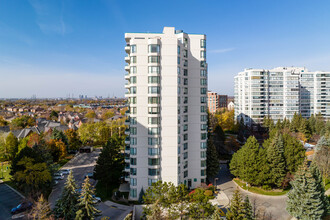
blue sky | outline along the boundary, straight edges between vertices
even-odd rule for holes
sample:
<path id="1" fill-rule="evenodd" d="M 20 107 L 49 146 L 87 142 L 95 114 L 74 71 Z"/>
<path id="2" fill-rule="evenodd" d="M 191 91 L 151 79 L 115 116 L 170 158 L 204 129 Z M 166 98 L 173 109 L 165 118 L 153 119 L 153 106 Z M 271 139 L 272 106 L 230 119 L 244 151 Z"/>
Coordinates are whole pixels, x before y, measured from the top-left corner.
<path id="1" fill-rule="evenodd" d="M 178 1 L 112 0 L 34 0 L 26 1 L 0 0 L 0 97 L 30 97 L 35 94 L 39 97 L 65 97 L 69 94 L 84 94 L 89 96 L 100 95 L 105 97 L 114 95 L 124 97 L 124 81 L 125 32 L 161 32 L 164 26 L 173 26 L 188 33 L 205 33 L 207 37 L 207 56 L 209 67 L 209 89 L 219 93 L 233 95 L 233 76 L 245 68 L 271 68 L 279 66 L 304 66 L 311 70 L 319 70 L 330 71 L 330 1 L 314 0 L 208 0 L 201 1 L 189 0 Z"/>

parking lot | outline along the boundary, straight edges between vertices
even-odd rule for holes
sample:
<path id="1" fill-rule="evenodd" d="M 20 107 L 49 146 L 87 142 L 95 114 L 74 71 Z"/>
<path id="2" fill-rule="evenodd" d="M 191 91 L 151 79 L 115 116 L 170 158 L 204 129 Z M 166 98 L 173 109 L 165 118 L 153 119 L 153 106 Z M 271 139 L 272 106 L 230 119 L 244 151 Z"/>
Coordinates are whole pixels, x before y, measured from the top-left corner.
<path id="1" fill-rule="evenodd" d="M 2 220 L 6 220 L 11 219 L 11 209 L 17 206 L 23 199 L 23 197 L 17 193 L 8 186 L 5 184 L 0 184 L 0 219 Z"/>
<path id="2" fill-rule="evenodd" d="M 99 155 L 100 151 L 98 149 L 91 153 L 79 153 L 73 158 L 65 165 L 61 168 L 64 169 L 71 169 L 73 172 L 74 178 L 79 188 L 80 188 L 82 183 L 83 183 L 85 175 L 88 173 L 93 173 L 93 170 L 97 159 Z M 52 209 L 55 207 L 56 201 L 60 196 L 63 190 L 65 181 L 66 181 L 67 175 L 64 176 L 66 177 L 62 180 L 57 180 L 58 184 L 54 186 L 53 190 L 49 197 L 49 201 Z M 93 180 L 91 180 L 92 185 L 93 184 Z"/>
<path id="3" fill-rule="evenodd" d="M 74 177 L 79 188 L 83 182 L 86 174 L 88 173 L 92 173 L 98 157 L 101 150 L 97 149 L 91 153 L 79 153 L 66 164 L 62 169 L 72 169 Z M 118 204 L 108 201 L 105 201 L 98 203 L 97 208 L 102 211 L 101 215 L 96 219 L 102 219 L 102 217 L 108 217 L 112 220 L 121 220 L 132 210 L 132 206 L 126 206 Z M 64 180 L 58 180 L 58 184 L 54 186 L 53 190 L 49 197 L 49 201 L 52 209 L 55 207 L 56 201 L 60 196 L 63 190 L 65 181 L 66 181 L 67 176 L 66 174 Z M 90 183 L 95 186 L 95 181 L 92 179 L 90 179 Z"/>

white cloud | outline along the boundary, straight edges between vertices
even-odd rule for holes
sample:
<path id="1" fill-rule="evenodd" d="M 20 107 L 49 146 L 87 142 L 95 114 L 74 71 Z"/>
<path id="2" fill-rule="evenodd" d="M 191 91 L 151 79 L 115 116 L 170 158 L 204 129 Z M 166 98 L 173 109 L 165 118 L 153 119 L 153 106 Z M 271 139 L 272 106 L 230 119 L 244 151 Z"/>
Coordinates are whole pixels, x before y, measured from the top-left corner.
<path id="1" fill-rule="evenodd" d="M 57 34 L 64 35 L 72 31 L 72 28 L 65 22 L 64 17 L 64 2 L 62 1 L 55 1 L 51 2 L 54 4 L 50 5 L 49 5 L 44 2 L 36 0 L 31 0 L 29 1 L 37 16 L 37 20 L 36 22 L 41 31 L 46 34 L 50 34 L 54 33 Z"/>

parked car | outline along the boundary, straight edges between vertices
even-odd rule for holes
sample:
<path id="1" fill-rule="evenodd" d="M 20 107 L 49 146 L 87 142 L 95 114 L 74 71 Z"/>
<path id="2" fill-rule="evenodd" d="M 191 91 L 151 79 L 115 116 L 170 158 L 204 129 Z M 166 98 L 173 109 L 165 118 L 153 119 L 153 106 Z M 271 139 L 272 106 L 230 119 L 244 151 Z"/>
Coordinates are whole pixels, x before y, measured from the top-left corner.
<path id="1" fill-rule="evenodd" d="M 94 175 L 93 177 L 93 173 L 88 173 L 85 175 L 85 179 L 87 176 L 89 179 L 93 179 Z"/>
<path id="2" fill-rule="evenodd" d="M 21 203 L 15 207 L 11 209 L 11 214 L 14 214 L 12 215 L 23 212 L 27 210 L 31 209 L 33 204 L 30 202 L 26 201 Z"/>
<path id="3" fill-rule="evenodd" d="M 100 197 L 96 197 L 95 195 L 92 196 L 93 198 L 94 203 L 98 203 L 101 202 L 101 198 Z"/>
<path id="4" fill-rule="evenodd" d="M 63 180 L 64 179 L 64 175 L 61 173 L 55 173 L 54 176 L 54 180 Z"/>
<path id="5" fill-rule="evenodd" d="M 71 170 L 69 169 L 64 169 L 59 171 L 61 172 L 61 173 L 65 175 L 68 175 L 69 174 Z"/>

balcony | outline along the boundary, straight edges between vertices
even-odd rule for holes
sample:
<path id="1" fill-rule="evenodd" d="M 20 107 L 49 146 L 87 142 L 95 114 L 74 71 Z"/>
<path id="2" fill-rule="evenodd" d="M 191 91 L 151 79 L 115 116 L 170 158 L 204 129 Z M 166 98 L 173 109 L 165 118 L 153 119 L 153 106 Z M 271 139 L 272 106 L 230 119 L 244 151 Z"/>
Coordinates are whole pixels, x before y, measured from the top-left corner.
<path id="1" fill-rule="evenodd" d="M 130 61 L 130 57 L 128 56 L 125 57 L 125 62 L 129 63 Z"/>
<path id="2" fill-rule="evenodd" d="M 130 88 L 130 83 L 128 82 L 125 83 L 125 88 L 128 89 Z"/>
<path id="3" fill-rule="evenodd" d="M 127 135 L 130 135 L 130 129 L 127 129 L 123 132 Z"/>
<path id="4" fill-rule="evenodd" d="M 130 115 L 130 111 L 128 109 L 125 113 L 125 116 L 129 116 Z"/>
<path id="5" fill-rule="evenodd" d="M 125 144 L 130 144 L 130 139 L 131 138 L 127 137 L 125 139 Z M 125 159 L 126 161 L 126 158 Z"/>
<path id="6" fill-rule="evenodd" d="M 126 65 L 125 68 L 126 71 L 130 71 L 130 66 L 128 65 Z"/>
<path id="7" fill-rule="evenodd" d="M 130 172 L 130 167 L 128 163 L 128 167 L 126 164 L 124 171 L 126 172 Z"/>
<path id="8" fill-rule="evenodd" d="M 125 50 L 127 53 L 130 52 L 130 45 L 126 45 L 125 48 Z"/>
<path id="9" fill-rule="evenodd" d="M 125 79 L 128 80 L 130 79 L 130 74 L 128 73 L 125 74 Z"/>
<path id="10" fill-rule="evenodd" d="M 126 125 L 130 125 L 130 119 L 126 119 L 124 124 Z"/>

